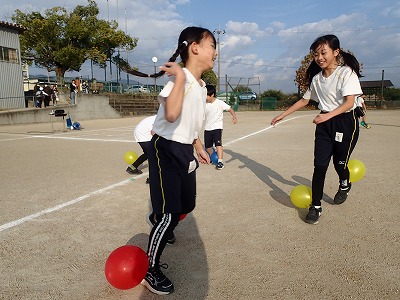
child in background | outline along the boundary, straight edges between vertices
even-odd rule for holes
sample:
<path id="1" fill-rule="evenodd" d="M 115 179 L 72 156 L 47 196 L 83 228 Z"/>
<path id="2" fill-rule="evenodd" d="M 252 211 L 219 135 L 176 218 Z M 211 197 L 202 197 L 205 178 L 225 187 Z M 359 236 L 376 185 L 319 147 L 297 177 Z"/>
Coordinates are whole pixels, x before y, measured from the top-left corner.
<path id="1" fill-rule="evenodd" d="M 362 109 L 362 116 L 360 117 L 361 119 L 361 125 L 366 128 L 369 129 L 372 127 L 367 123 L 366 118 L 366 113 L 367 107 L 366 107 L 364 99 L 365 97 L 366 96 L 362 95 L 358 97 L 357 98 L 357 105 L 361 107 Z"/>
<path id="2" fill-rule="evenodd" d="M 140 146 L 142 148 L 143 152 L 133 164 L 125 170 L 130 174 L 142 174 L 142 171 L 138 169 L 140 165 L 144 163 L 148 158 L 148 147 L 149 149 L 151 139 L 153 135 L 153 131 L 152 130 L 156 115 L 147 117 L 138 123 L 134 130 L 134 134 L 135 140 Z M 148 178 L 145 182 L 148 183 Z"/>
<path id="3" fill-rule="evenodd" d="M 346 200 L 351 187 L 349 180 L 349 170 L 347 165 L 358 139 L 359 131 L 358 119 L 354 110 L 356 106 L 355 98 L 362 93 L 359 80 L 361 76 L 359 63 L 354 56 L 341 50 L 340 43 L 336 35 L 325 35 L 316 39 L 310 47 L 314 59 L 306 71 L 306 77 L 309 87 L 302 98 L 277 117 L 273 118 L 270 124 L 274 125 L 288 115 L 307 105 L 310 99 L 316 101 L 321 112 L 312 120 L 316 125 L 314 147 L 314 171 L 312 181 L 312 203 L 306 218 L 306 223 L 317 224 L 322 211 L 321 202 L 327 169 L 332 156 L 335 170 L 339 178 L 339 188 L 334 198 L 334 204 L 341 204 Z M 345 64 L 340 66 L 340 56 Z"/>
<path id="4" fill-rule="evenodd" d="M 171 293 L 175 290 L 172 283 L 161 271 L 160 258 L 169 238 L 177 225 L 182 214 L 190 213 L 195 208 L 196 194 L 196 170 L 200 163 L 209 164 L 210 158 L 199 138 L 199 134 L 202 129 L 205 117 L 205 111 L 207 90 L 205 83 L 201 78 L 203 72 L 213 68 L 216 57 L 216 41 L 214 35 L 209 30 L 198 27 L 187 27 L 180 34 L 176 51 L 166 64 L 160 67 L 160 73 L 150 75 L 131 69 L 125 71 L 131 74 L 146 77 L 159 77 L 165 73 L 175 79 L 168 82 L 158 96 L 160 106 L 153 127 L 154 134 L 151 141 L 148 154 L 150 187 L 150 193 L 153 211 L 152 228 L 149 239 L 147 253 L 149 260 L 148 272 L 142 282 L 151 292 L 161 295 Z M 175 62 L 178 56 L 182 58 L 183 68 Z M 196 151 L 197 159 L 194 155 L 194 150 Z"/>
<path id="5" fill-rule="evenodd" d="M 229 105 L 215 97 L 216 93 L 215 86 L 211 85 L 206 85 L 207 91 L 206 118 L 204 136 L 204 142 L 207 152 L 211 155 L 213 151 L 212 147 L 215 145 L 218 157 L 218 161 L 216 165 L 216 169 L 220 170 L 224 168 L 223 157 L 222 134 L 223 128 L 223 111 L 229 111 L 232 116 L 232 120 L 235 125 L 237 123 L 237 119 L 236 115 L 234 111 Z"/>

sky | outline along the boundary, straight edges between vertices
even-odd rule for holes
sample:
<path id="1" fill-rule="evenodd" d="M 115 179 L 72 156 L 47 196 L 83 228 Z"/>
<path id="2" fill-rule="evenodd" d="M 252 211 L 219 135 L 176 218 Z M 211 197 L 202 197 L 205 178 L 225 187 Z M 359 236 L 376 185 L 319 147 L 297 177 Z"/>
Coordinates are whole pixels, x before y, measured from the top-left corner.
<path id="1" fill-rule="evenodd" d="M 267 1 L 263 0 L 231 1 L 205 0 L 96 0 L 100 10 L 99 18 L 119 21 L 119 28 L 131 36 L 139 39 L 137 47 L 128 53 L 128 60 L 131 65 L 146 73 L 153 73 L 155 68 L 168 60 L 175 51 L 179 34 L 186 26 L 199 26 L 211 30 L 219 40 L 219 56 L 213 70 L 222 77 L 226 77 L 232 86 L 239 84 L 248 86 L 258 93 L 269 89 L 280 90 L 286 93 L 296 92 L 297 88 L 294 82 L 295 74 L 313 41 L 318 37 L 325 34 L 334 34 L 339 38 L 342 49 L 352 51 L 363 66 L 362 72 L 364 76 L 361 80 L 381 80 L 383 75 L 385 79 L 391 80 L 396 88 L 400 88 L 400 1 L 396 0 L 345 0 L 327 1 L 304 0 Z M 87 5 L 87 0 L 53 0 L 41 1 L 13 0 L 2 4 L 0 11 L 0 20 L 11 22 L 11 17 L 16 8 L 25 12 L 40 11 L 56 6 L 62 6 L 71 11 L 78 5 Z M 76 76 L 91 77 L 90 62 L 86 62 L 79 72 L 68 72 L 65 76 Z M 99 80 L 104 80 L 104 69 L 94 67 L 94 76 Z M 46 74 L 46 70 L 32 68 L 29 75 Z M 163 84 L 170 79 L 164 76 L 160 80 Z M 152 57 L 158 57 L 156 65 L 152 61 Z M 126 80 L 126 74 L 122 73 L 121 78 Z"/>

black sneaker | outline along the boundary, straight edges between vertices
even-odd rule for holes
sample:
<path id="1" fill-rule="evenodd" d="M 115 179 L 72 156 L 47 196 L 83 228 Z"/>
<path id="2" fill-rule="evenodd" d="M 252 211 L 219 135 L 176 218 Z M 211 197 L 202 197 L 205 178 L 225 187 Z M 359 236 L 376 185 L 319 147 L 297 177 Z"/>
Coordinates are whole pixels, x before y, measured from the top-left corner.
<path id="1" fill-rule="evenodd" d="M 142 281 L 141 284 L 145 286 L 152 292 L 156 294 L 163 295 L 169 294 L 173 292 L 174 291 L 174 287 L 172 283 L 162 272 L 159 267 L 155 267 L 153 268 L 149 268 L 145 277 Z"/>
<path id="2" fill-rule="evenodd" d="M 217 171 L 218 170 L 222 170 L 224 167 L 224 166 L 223 162 L 218 162 L 216 166 Z"/>
<path id="3" fill-rule="evenodd" d="M 311 206 L 309 209 L 309 211 L 306 217 L 306 222 L 310 224 L 317 224 L 320 216 L 322 212 L 322 208 L 316 208 L 315 206 Z"/>
<path id="4" fill-rule="evenodd" d="M 133 175 L 136 174 L 141 174 L 144 173 L 140 170 L 136 168 L 134 169 L 133 169 L 130 167 L 129 166 L 126 170 L 126 172 Z"/>
<path id="5" fill-rule="evenodd" d="M 351 189 L 351 182 L 350 184 L 349 182 L 348 187 L 344 188 L 339 187 L 338 191 L 334 197 L 334 204 L 338 204 L 337 205 L 341 204 L 346 201 L 348 194 Z"/>

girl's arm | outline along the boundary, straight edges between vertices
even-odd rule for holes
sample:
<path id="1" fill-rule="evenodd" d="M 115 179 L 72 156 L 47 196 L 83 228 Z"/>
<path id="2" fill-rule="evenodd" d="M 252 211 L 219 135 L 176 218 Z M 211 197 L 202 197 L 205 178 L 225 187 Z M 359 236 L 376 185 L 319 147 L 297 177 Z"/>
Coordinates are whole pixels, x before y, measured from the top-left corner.
<path id="1" fill-rule="evenodd" d="M 349 96 L 344 96 L 344 102 L 334 110 L 330 112 L 324 114 L 320 114 L 316 116 L 316 117 L 313 121 L 313 123 L 318 124 L 326 121 L 332 118 L 333 117 L 343 113 L 353 108 L 355 99 L 355 95 L 347 95 Z"/>
<path id="2" fill-rule="evenodd" d="M 281 114 L 277 116 L 271 121 L 271 125 L 275 125 L 276 123 L 280 121 L 287 116 L 301 108 L 305 106 L 309 103 L 309 100 L 302 98 L 295 103 L 285 111 Z"/>
<path id="3" fill-rule="evenodd" d="M 209 164 L 210 162 L 210 157 L 208 153 L 205 150 L 199 138 L 197 138 L 194 142 L 193 144 L 197 154 L 199 162 L 205 164 Z"/>
<path id="4" fill-rule="evenodd" d="M 167 121 L 172 123 L 176 121 L 180 115 L 182 110 L 186 77 L 181 67 L 177 63 L 169 62 L 159 68 L 170 76 L 175 76 L 174 85 L 171 92 L 167 98 L 165 102 L 165 117 Z"/>

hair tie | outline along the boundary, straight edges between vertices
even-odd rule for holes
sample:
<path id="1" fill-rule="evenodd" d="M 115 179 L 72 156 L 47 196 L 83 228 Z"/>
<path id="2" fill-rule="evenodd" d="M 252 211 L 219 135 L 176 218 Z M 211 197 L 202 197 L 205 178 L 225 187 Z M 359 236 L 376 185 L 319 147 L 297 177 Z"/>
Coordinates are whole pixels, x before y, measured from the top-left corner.
<path id="1" fill-rule="evenodd" d="M 188 46 L 188 42 L 187 41 L 183 41 L 182 44 L 186 45 L 184 46 L 187 47 Z"/>

